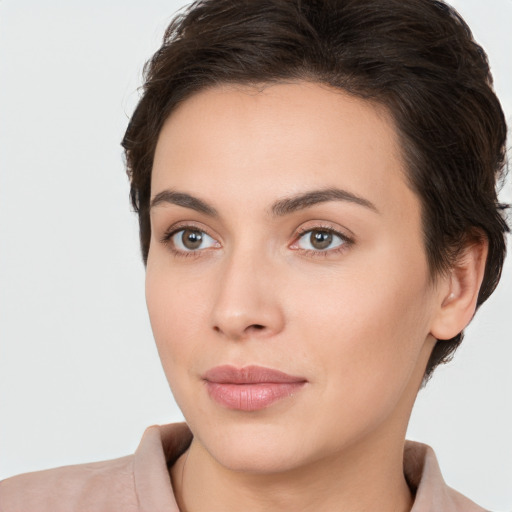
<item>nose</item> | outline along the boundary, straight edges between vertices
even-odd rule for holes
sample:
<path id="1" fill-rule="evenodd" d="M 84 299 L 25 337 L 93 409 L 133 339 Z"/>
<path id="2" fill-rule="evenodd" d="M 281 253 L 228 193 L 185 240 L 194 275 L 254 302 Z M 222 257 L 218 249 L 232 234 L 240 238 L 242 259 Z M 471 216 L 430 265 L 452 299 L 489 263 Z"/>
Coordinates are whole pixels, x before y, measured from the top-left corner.
<path id="1" fill-rule="evenodd" d="M 238 254 L 234 253 L 224 261 L 224 265 L 218 276 L 218 284 L 212 312 L 212 326 L 215 331 L 226 338 L 236 341 L 254 337 L 261 338 L 267 338 L 280 332 L 284 328 L 285 319 L 279 295 L 279 271 L 259 255 L 248 252 Z"/>

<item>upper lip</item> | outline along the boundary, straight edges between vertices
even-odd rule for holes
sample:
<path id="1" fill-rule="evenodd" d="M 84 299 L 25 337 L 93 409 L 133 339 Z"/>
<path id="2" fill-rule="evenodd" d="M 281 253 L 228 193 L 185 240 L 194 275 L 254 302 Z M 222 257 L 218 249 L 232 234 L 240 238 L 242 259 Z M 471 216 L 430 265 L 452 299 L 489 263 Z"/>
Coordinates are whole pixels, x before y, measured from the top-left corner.
<path id="1" fill-rule="evenodd" d="M 209 382 L 224 384 L 248 384 L 271 383 L 293 383 L 306 382 L 305 377 L 290 375 L 281 371 L 265 367 L 257 366 L 253 365 L 240 368 L 228 365 L 213 367 L 203 375 L 203 379 Z"/>

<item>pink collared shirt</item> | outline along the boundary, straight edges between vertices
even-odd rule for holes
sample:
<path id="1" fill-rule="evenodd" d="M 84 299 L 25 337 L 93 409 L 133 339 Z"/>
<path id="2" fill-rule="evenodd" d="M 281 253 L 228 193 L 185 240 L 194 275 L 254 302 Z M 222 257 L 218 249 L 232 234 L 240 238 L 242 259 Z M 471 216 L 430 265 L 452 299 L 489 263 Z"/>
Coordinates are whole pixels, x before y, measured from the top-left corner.
<path id="1" fill-rule="evenodd" d="M 168 469 L 187 448 L 191 442 L 192 434 L 184 423 L 148 427 L 134 455 L 108 461 L 64 467 L 19 475 L 0 482 L 0 512 L 179 512 L 172 488 Z M 416 493 L 414 504 L 411 512 L 486 512 L 482 508 L 446 485 L 442 477 L 435 454 L 429 446 L 406 440 L 404 456 L 404 472 L 409 485 Z"/>

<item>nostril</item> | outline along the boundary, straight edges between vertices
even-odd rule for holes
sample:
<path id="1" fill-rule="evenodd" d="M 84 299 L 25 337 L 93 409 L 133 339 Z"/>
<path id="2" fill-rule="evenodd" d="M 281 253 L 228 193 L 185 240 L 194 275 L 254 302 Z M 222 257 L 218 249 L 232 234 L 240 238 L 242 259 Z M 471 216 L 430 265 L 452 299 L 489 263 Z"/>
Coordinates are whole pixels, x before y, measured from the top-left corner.
<path id="1" fill-rule="evenodd" d="M 255 329 L 260 330 L 264 329 L 264 326 L 259 324 L 254 324 L 249 327 L 251 327 Z"/>

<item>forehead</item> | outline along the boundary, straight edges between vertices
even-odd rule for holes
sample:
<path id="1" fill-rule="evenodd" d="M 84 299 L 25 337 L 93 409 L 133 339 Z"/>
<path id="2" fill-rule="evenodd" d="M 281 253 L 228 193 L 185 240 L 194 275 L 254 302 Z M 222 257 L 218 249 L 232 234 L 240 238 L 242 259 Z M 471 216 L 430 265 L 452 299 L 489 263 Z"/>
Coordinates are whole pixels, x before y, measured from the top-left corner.
<path id="1" fill-rule="evenodd" d="M 363 196 L 384 210 L 399 213 L 418 206 L 416 197 L 407 186 L 398 137 L 391 118 L 384 107 L 352 96 L 340 90 L 314 83 L 298 82 L 257 87 L 225 85 L 201 91 L 180 104 L 167 120 L 162 128 L 155 153 L 152 181 L 152 196 L 169 187 L 206 196 L 214 203 L 229 206 L 238 200 L 244 206 L 262 207 L 281 196 L 327 187 L 338 187 Z"/>

